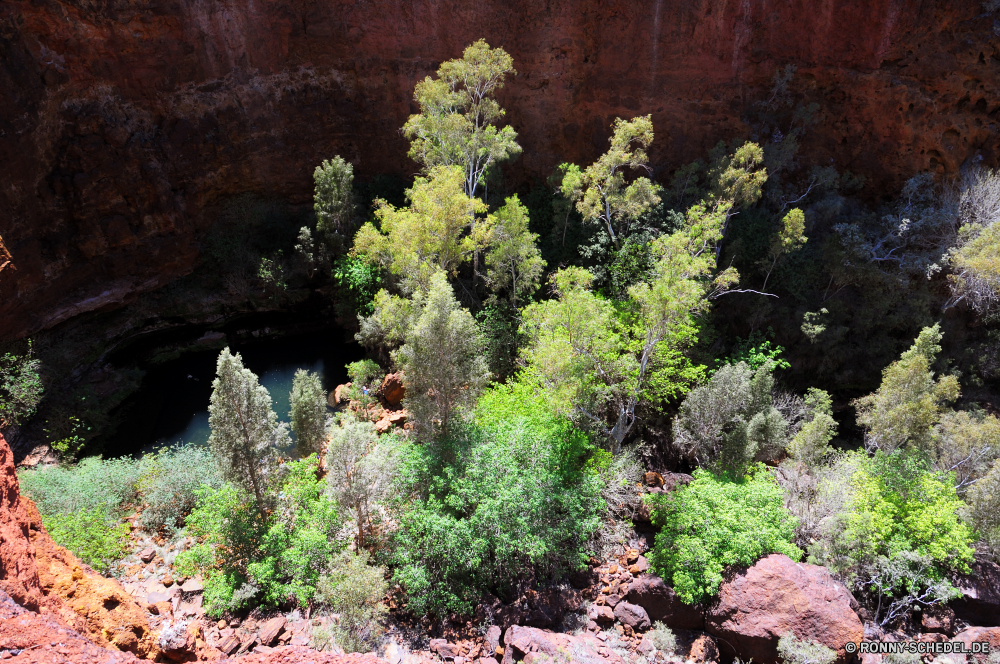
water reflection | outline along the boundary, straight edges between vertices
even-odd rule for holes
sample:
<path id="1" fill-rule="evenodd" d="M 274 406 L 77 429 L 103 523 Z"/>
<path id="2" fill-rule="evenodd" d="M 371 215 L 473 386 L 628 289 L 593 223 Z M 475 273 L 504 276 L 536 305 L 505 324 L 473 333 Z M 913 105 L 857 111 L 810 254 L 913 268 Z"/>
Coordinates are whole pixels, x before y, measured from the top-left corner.
<path id="1" fill-rule="evenodd" d="M 125 421 L 105 446 L 103 454 L 107 457 L 149 452 L 165 445 L 179 443 L 206 444 L 210 433 L 207 412 L 218 351 L 212 350 L 186 354 L 179 358 L 150 368 L 138 393 L 126 402 L 127 413 Z M 319 373 L 325 390 L 329 391 L 347 380 L 345 365 L 362 357 L 363 351 L 359 345 L 342 342 L 342 332 L 338 331 L 243 344 L 231 344 L 232 350 L 241 354 L 245 366 L 257 374 L 263 386 L 268 389 L 279 419 L 287 422 L 289 411 L 289 395 L 296 370 L 300 368 Z"/>

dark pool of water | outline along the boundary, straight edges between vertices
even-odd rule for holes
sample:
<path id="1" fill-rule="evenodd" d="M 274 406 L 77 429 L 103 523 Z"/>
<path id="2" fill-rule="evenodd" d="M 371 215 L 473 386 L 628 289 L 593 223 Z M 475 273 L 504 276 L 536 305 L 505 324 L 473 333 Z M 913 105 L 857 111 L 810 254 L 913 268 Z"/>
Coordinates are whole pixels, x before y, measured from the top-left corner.
<path id="1" fill-rule="evenodd" d="M 105 458 L 148 452 L 165 445 L 180 443 L 206 444 L 209 436 L 208 408 L 219 350 L 188 352 L 177 359 L 149 367 L 139 390 L 123 404 L 124 421 L 102 447 Z M 241 354 L 245 366 L 258 375 L 261 383 L 269 392 L 279 419 L 287 422 L 289 418 L 289 399 L 294 373 L 300 368 L 319 373 L 328 392 L 347 380 L 345 364 L 363 358 L 363 349 L 357 344 L 343 342 L 343 331 L 335 330 L 254 342 L 230 344 L 231 350 Z"/>

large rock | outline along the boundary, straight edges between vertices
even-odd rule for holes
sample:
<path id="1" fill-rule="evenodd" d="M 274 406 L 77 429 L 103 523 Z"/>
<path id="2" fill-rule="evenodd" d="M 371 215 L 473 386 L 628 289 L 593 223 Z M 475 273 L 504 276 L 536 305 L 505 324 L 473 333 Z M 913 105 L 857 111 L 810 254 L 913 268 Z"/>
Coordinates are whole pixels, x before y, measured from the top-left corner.
<path id="1" fill-rule="evenodd" d="M 624 664 L 620 656 L 613 651 L 605 647 L 603 643 L 589 634 L 572 635 L 552 632 L 531 627 L 510 626 L 505 633 L 503 642 L 504 648 L 502 664 L 512 664 L 516 660 L 524 659 L 529 653 L 546 656 L 552 660 L 563 661 L 567 655 L 572 656 L 572 661 L 581 662 L 604 662 L 608 664 Z"/>
<path id="2" fill-rule="evenodd" d="M 29 501 L 21 498 L 11 450 L 0 434 L 0 589 L 21 605 L 32 610 L 38 610 L 43 594 L 40 583 L 34 548 L 30 542 L 31 514 L 26 506 Z"/>
<path id="3" fill-rule="evenodd" d="M 641 606 L 627 602 L 620 602 L 615 605 L 613 614 L 618 621 L 625 625 L 630 626 L 633 630 L 644 631 L 650 628 L 651 623 L 646 611 Z"/>
<path id="4" fill-rule="evenodd" d="M 962 593 L 962 597 L 950 603 L 957 618 L 974 625 L 989 626 L 1000 626 L 1000 566 L 990 561 L 979 560 L 973 563 L 971 573 L 958 578 L 955 585 Z"/>
<path id="5" fill-rule="evenodd" d="M 973 647 L 974 642 L 981 643 L 985 642 L 989 644 L 989 652 L 1000 652 L 1000 627 L 978 627 L 970 627 L 957 634 L 953 640 L 963 642 L 967 650 L 971 652 Z M 972 661 L 983 663 L 987 661 L 988 655 L 979 654 L 974 657 Z"/>
<path id="6" fill-rule="evenodd" d="M 856 602 L 844 585 L 834 579 L 824 567 L 798 563 L 781 554 L 772 554 L 760 560 L 753 566 L 722 584 L 717 602 L 706 612 L 705 631 L 717 637 L 724 657 L 737 656 L 744 661 L 751 658 L 759 664 L 773 664 L 778 662 L 777 644 L 780 637 L 790 632 L 801 638 L 809 638 L 837 651 L 840 661 L 846 661 L 845 643 L 862 641 L 864 633 L 862 623 L 855 612 Z"/>
<path id="7" fill-rule="evenodd" d="M 405 389 L 403 381 L 403 377 L 401 373 L 390 373 L 385 376 L 376 394 L 385 407 L 390 410 L 396 410 L 400 409 L 402 400 L 405 398 Z"/>
<path id="8" fill-rule="evenodd" d="M 646 611 L 650 620 L 663 622 L 667 627 L 673 629 L 704 630 L 704 609 L 699 605 L 688 605 L 683 603 L 672 588 L 659 577 L 651 574 L 642 574 L 630 584 L 625 598 L 627 602 L 640 606 Z"/>

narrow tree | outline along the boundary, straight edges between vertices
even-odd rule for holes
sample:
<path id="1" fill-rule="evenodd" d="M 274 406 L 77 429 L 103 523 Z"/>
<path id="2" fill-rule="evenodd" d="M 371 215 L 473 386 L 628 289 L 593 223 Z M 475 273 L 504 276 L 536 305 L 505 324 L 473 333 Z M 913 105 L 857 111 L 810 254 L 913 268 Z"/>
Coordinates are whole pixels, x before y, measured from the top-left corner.
<path id="1" fill-rule="evenodd" d="M 396 447 L 389 441 L 381 442 L 373 424 L 349 416 L 344 418 L 340 425 L 332 424 L 329 431 L 329 444 L 327 454 L 328 481 L 332 494 L 342 508 L 350 512 L 354 518 L 357 530 L 356 543 L 359 550 L 365 546 L 365 532 L 369 527 L 377 502 L 386 497 L 391 489 L 398 458 Z"/>
<path id="2" fill-rule="evenodd" d="M 209 423 L 211 430 L 209 446 L 226 479 L 253 496 L 257 510 L 262 519 L 266 517 L 265 510 L 268 484 L 276 463 L 275 447 L 288 443 L 287 424 L 279 424 L 267 389 L 259 384 L 257 376 L 243 365 L 240 354 L 233 354 L 226 347 L 220 354 L 209 407 Z"/>
<path id="3" fill-rule="evenodd" d="M 326 392 L 322 388 L 322 384 L 318 374 L 300 369 L 294 375 L 292 389 L 290 393 L 290 411 L 289 415 L 292 431 L 296 434 L 298 454 L 304 457 L 312 453 L 319 453 L 325 437 L 328 417 Z"/>
<path id="4" fill-rule="evenodd" d="M 610 149 L 583 172 L 582 177 L 577 177 L 572 166 L 567 167 L 561 190 L 566 199 L 577 200 L 576 206 L 586 222 L 599 225 L 615 249 L 620 248 L 623 240 L 628 236 L 631 223 L 651 206 L 659 202 L 656 186 L 647 177 L 640 177 L 628 184 L 625 179 L 626 170 L 648 170 L 646 150 L 653 140 L 652 117 L 647 115 L 628 121 L 616 117 Z"/>
<path id="5" fill-rule="evenodd" d="M 519 299 L 531 296 L 538 287 L 540 278 L 545 265 L 537 245 L 537 235 L 529 231 L 528 211 L 516 195 L 506 199 L 505 205 L 489 218 L 488 242 L 489 248 L 485 257 L 487 269 L 486 283 L 495 292 L 506 291 L 511 306 L 516 309 Z"/>
<path id="6" fill-rule="evenodd" d="M 331 160 L 325 160 L 314 170 L 314 209 L 317 219 L 317 234 L 333 248 L 337 248 L 349 235 L 354 212 L 353 185 L 353 166 L 338 155 Z"/>
<path id="7" fill-rule="evenodd" d="M 422 111 L 418 114 L 411 116 L 403 128 L 404 135 L 411 140 L 410 156 L 428 171 L 437 166 L 459 165 L 463 170 L 465 194 L 474 198 L 485 173 L 490 166 L 519 154 L 522 150 L 516 142 L 516 132 L 509 126 L 498 129 L 496 125 L 506 113 L 492 97 L 504 84 L 506 75 L 516 75 L 511 57 L 501 48 L 492 49 L 482 38 L 464 50 L 463 58 L 446 61 L 438 69 L 438 79 L 426 78 L 415 87 L 414 98 Z"/>
<path id="8" fill-rule="evenodd" d="M 6 353 L 0 357 L 0 428 L 19 424 L 32 416 L 42 396 L 43 386 L 39 375 L 40 361 L 33 356 L 32 344 L 29 340 L 26 352 L 22 354 Z"/>
<path id="9" fill-rule="evenodd" d="M 459 305 L 444 274 L 438 271 L 432 278 L 421 313 L 406 335 L 406 343 L 396 352 L 396 361 L 403 368 L 406 393 L 405 402 L 419 435 L 432 439 L 438 431 L 446 437 L 452 419 L 458 410 L 472 405 L 489 380 L 489 373 L 483 351 L 483 343 L 473 317 Z"/>

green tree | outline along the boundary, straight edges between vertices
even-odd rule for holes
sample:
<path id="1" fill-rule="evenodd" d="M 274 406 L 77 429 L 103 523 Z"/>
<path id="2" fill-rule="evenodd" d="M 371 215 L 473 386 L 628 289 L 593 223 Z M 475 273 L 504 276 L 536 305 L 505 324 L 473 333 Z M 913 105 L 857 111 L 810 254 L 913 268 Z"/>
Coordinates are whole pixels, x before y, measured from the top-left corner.
<path id="1" fill-rule="evenodd" d="M 338 249 L 349 235 L 354 214 L 353 183 L 353 166 L 338 155 L 330 160 L 325 160 L 314 170 L 314 209 L 317 219 L 317 233 L 331 248 Z"/>
<path id="2" fill-rule="evenodd" d="M 625 179 L 625 171 L 641 169 L 648 171 L 646 150 L 653 140 L 652 117 L 647 115 L 628 121 L 616 118 L 610 140 L 611 146 L 598 160 L 586 168 L 581 177 L 577 177 L 578 169 L 568 166 L 562 181 L 561 190 L 568 200 L 577 200 L 576 207 L 586 221 L 600 226 L 606 242 L 618 249 L 629 234 L 631 224 L 651 206 L 659 202 L 658 189 L 647 177 L 640 177 L 629 183 Z"/>
<path id="3" fill-rule="evenodd" d="M 395 358 L 403 370 L 407 396 L 405 400 L 418 434 L 426 438 L 434 438 L 437 431 L 446 437 L 452 419 L 456 412 L 473 405 L 490 378 L 483 351 L 483 343 L 473 317 L 459 305 L 443 272 L 437 272 L 431 277 L 429 289 L 420 313 L 405 336 L 406 342 L 396 353 Z"/>
<path id="4" fill-rule="evenodd" d="M 780 257 L 801 248 L 808 241 L 804 234 L 805 228 L 805 218 L 802 210 L 795 208 L 788 212 L 782 220 L 781 227 L 772 240 L 767 257 L 770 261 L 761 291 L 766 291 L 767 282 Z"/>
<path id="5" fill-rule="evenodd" d="M 932 445 L 933 425 L 938 422 L 944 412 L 944 404 L 957 398 L 960 390 L 957 379 L 951 375 L 940 376 L 936 381 L 931 367 L 941 349 L 939 342 L 943 337 L 938 324 L 921 331 L 913 346 L 902 354 L 899 360 L 893 363 L 883 371 L 882 383 L 876 392 L 856 400 L 857 422 L 865 428 L 866 444 L 870 450 L 879 449 L 887 453 L 903 447 L 913 447 L 928 452 Z"/>
<path id="6" fill-rule="evenodd" d="M 717 594 L 726 569 L 734 565 L 751 565 L 769 553 L 782 553 L 797 561 L 803 554 L 792 542 L 797 520 L 783 506 L 782 490 L 761 463 L 743 478 L 736 481 L 715 475 L 703 469 L 695 469 L 693 482 L 670 493 L 649 495 L 647 499 L 652 508 L 653 523 L 659 530 L 654 547 L 649 556 L 652 570 L 669 581 L 683 602 L 695 603 Z"/>
<path id="7" fill-rule="evenodd" d="M 950 279 L 953 295 L 950 304 L 966 301 L 981 314 L 993 313 L 1000 302 L 1000 261 L 996 260 L 1000 251 L 1000 172 L 988 169 L 978 169 L 967 174 L 962 184 L 959 206 L 958 227 L 954 245 L 945 257 L 945 263 L 951 267 Z"/>
<path id="8" fill-rule="evenodd" d="M 290 393 L 290 409 L 289 416 L 292 430 L 296 436 L 296 446 L 300 456 L 304 457 L 312 453 L 318 454 L 325 438 L 328 417 L 327 412 L 327 397 L 318 374 L 300 369 L 294 375 L 292 389 Z"/>
<path id="9" fill-rule="evenodd" d="M 482 38 L 465 49 L 462 58 L 445 61 L 439 68 L 437 80 L 427 77 L 415 87 L 414 98 L 422 111 L 410 117 L 403 128 L 404 135 L 411 140 L 410 156 L 428 171 L 439 166 L 460 166 L 463 177 L 465 195 L 474 198 L 484 175 L 489 167 L 518 155 L 522 151 L 516 140 L 516 132 L 509 126 L 498 129 L 496 125 L 506 113 L 492 97 L 503 86 L 507 75 L 516 75 L 511 57 L 501 48 L 492 49 Z"/>
<path id="10" fill-rule="evenodd" d="M 209 423 L 211 430 L 208 445 L 226 480 L 241 488 L 253 497 L 257 511 L 263 521 L 268 500 L 268 485 L 273 476 L 276 463 L 276 447 L 288 444 L 287 424 L 279 424 L 267 389 L 260 385 L 255 374 L 243 366 L 240 354 L 233 354 L 226 347 L 220 354 L 209 407 Z"/>
<path id="11" fill-rule="evenodd" d="M 389 497 L 392 487 L 392 481 L 398 462 L 398 449 L 394 442 L 388 439 L 380 440 L 373 424 L 348 416 L 343 419 L 339 426 L 335 424 L 330 426 L 330 440 L 327 453 L 328 484 L 331 494 L 344 511 L 353 517 L 356 527 L 356 545 L 359 550 L 366 545 L 365 533 L 371 529 L 377 505 Z"/>
<path id="12" fill-rule="evenodd" d="M 505 204 L 488 218 L 488 250 L 485 256 L 487 270 L 486 283 L 492 290 L 494 299 L 497 292 L 506 292 L 511 306 L 516 309 L 519 301 L 530 297 L 537 289 L 545 263 L 542 259 L 537 245 L 538 235 L 529 231 L 528 211 L 515 195 L 506 199 Z"/>
<path id="13" fill-rule="evenodd" d="M 19 424 L 33 415 L 44 391 L 39 373 L 41 362 L 33 356 L 32 342 L 28 340 L 26 353 L 20 354 L 9 352 L 0 357 L 0 428 Z"/>
<path id="14" fill-rule="evenodd" d="M 719 471 L 728 471 L 738 478 L 754 460 L 775 460 L 783 451 L 788 439 L 787 433 L 789 424 L 773 404 L 772 392 L 773 386 L 772 366 L 769 362 L 752 372 L 744 362 L 733 365 L 726 365 L 716 371 L 708 383 L 693 390 L 687 395 L 674 422 L 675 444 L 687 455 L 702 465 L 717 464 Z"/>
<path id="15" fill-rule="evenodd" d="M 837 433 L 837 424 L 832 415 L 832 401 L 829 394 L 816 388 L 809 388 L 805 399 L 806 413 L 806 420 L 788 444 L 788 450 L 792 459 L 810 466 L 814 466 L 833 451 L 829 443 Z"/>
<path id="16" fill-rule="evenodd" d="M 484 203 L 467 195 L 462 188 L 463 174 L 457 166 L 438 166 L 430 170 L 429 178 L 417 178 L 407 195 L 411 205 L 407 208 L 397 208 L 383 200 L 379 202 L 375 214 L 379 222 L 378 228 L 372 223 L 365 224 L 356 235 L 352 255 L 360 256 L 387 269 L 400 280 L 404 291 L 409 293 L 427 288 L 431 275 L 440 269 L 452 277 L 457 274 L 459 266 L 484 244 L 482 234 L 470 234 L 476 215 L 487 211 Z"/>

